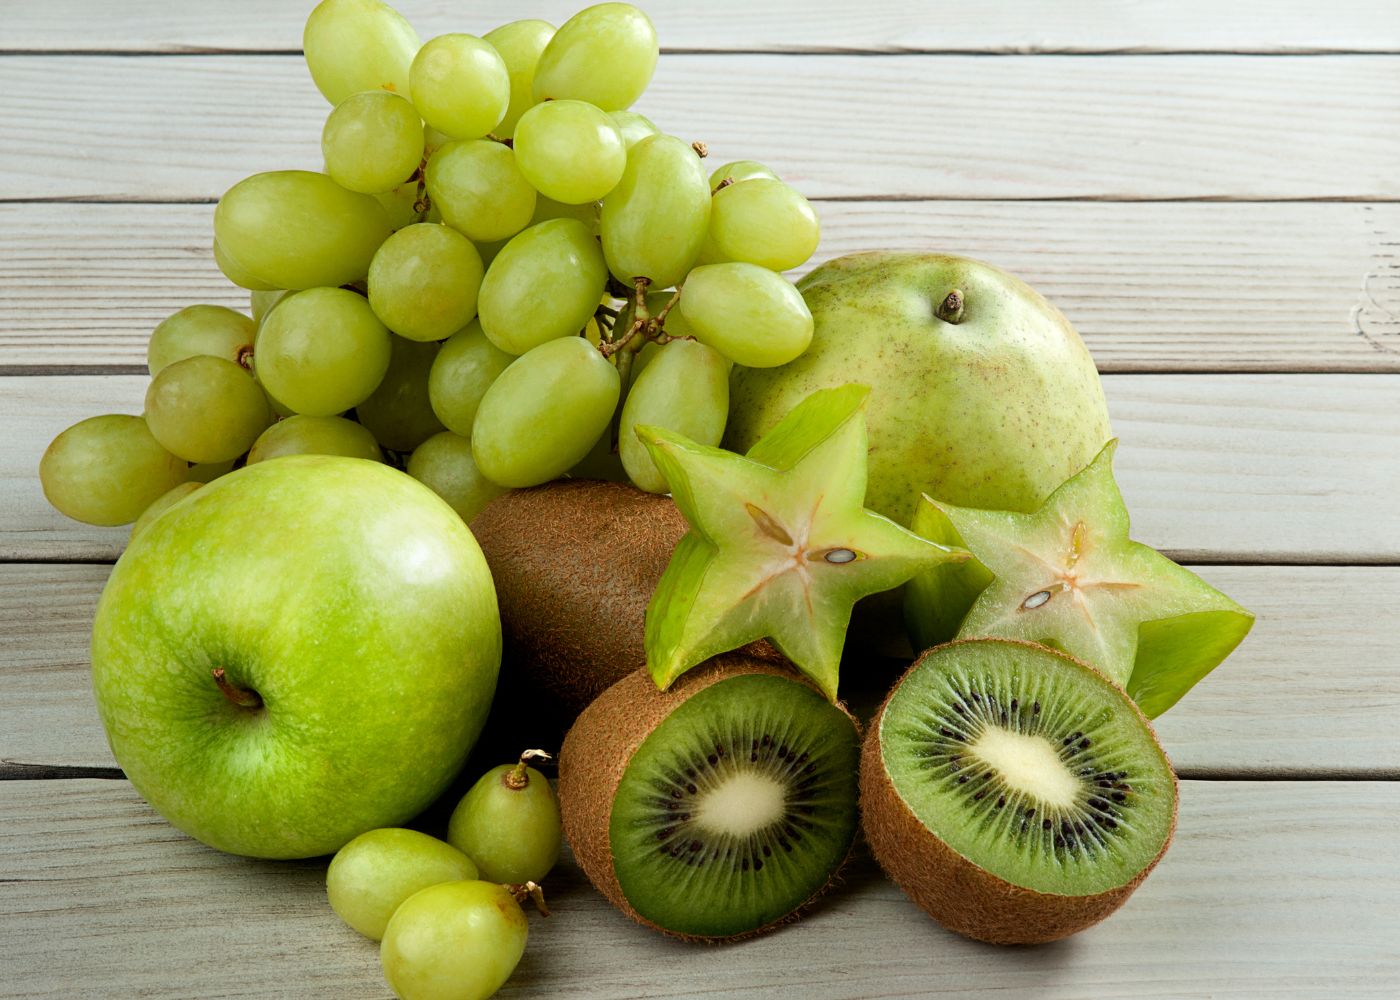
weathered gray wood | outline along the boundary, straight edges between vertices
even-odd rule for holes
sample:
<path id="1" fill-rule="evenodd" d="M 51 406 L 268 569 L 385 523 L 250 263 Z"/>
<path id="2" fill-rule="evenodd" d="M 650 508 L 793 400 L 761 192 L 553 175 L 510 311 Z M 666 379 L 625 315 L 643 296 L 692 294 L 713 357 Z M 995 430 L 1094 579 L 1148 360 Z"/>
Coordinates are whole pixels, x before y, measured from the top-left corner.
<path id="1" fill-rule="evenodd" d="M 806 51 L 1141 52 L 1186 51 L 1265 52 L 1400 51 L 1400 25 L 1393 7 L 1382 0 L 1343 0 L 1326 6 L 1279 4 L 1266 0 L 1239 0 L 1223 5 L 1203 0 L 1153 0 L 1127 5 L 1106 0 L 1047 5 L 1030 0 L 1009 0 L 953 5 L 882 0 L 856 5 L 830 0 L 817 0 L 797 6 L 757 5 L 739 0 L 716 0 L 703 6 L 655 2 L 646 4 L 666 48 L 687 50 Z M 311 5 L 274 0 L 247 0 L 235 5 L 206 0 L 171 5 L 152 0 L 130 0 L 118 6 L 61 0 L 50 4 L 17 4 L 7 15 L 4 51 L 275 51 L 299 48 L 305 12 Z M 582 6 L 581 0 L 537 0 L 526 7 L 506 0 L 491 0 L 466 7 L 448 0 L 404 0 L 393 5 L 410 19 L 424 39 L 449 30 L 481 33 L 499 23 L 528 15 L 558 24 Z"/>
<path id="2" fill-rule="evenodd" d="M 662 60 L 653 87 L 638 106 L 663 127 L 709 143 L 715 162 L 746 157 L 767 162 L 812 196 L 981 198 L 1340 198 L 1384 200 L 1400 197 L 1400 131 L 1384 126 L 1400 117 L 1400 56 L 1305 58 L 1187 56 L 1014 58 L 731 55 L 720 69 L 712 55 L 669 55 Z M 292 56 L 173 57 L 153 59 L 89 56 L 13 56 L 0 60 L 0 89 L 10 97 L 0 128 L 0 200 L 28 198 L 182 200 L 216 197 L 244 175 L 265 169 L 319 166 L 319 137 L 326 110 L 300 59 Z"/>
<path id="3" fill-rule="evenodd" d="M 1186 561 L 1307 562 L 1392 562 L 1400 560 L 1400 416 L 1400 375 L 1115 375 L 1104 379 L 1116 430 L 1122 441 L 1117 465 L 1138 538 Z M 52 510 L 42 498 L 36 471 L 42 451 L 57 433 L 83 417 L 109 412 L 141 413 L 146 378 L 125 376 L 21 376 L 0 378 L 0 412 L 14 415 L 0 443 L 0 509 L 8 513 L 0 528 L 0 560 L 113 559 L 122 547 L 127 529 L 96 529 L 74 523 Z"/>
<path id="4" fill-rule="evenodd" d="M 1064 310 L 1080 329 L 1103 371 L 1400 371 L 1400 204 L 1363 204 L 932 202 L 819 202 L 825 233 L 817 261 L 863 249 L 944 250 L 990 260 L 1024 277 Z M 247 293 L 227 283 L 211 260 L 212 206 L 128 204 L 0 204 L 0 372 L 59 366 L 144 365 L 147 335 L 164 316 L 195 301 L 247 309 Z"/>
<path id="5" fill-rule="evenodd" d="M 1184 782 L 1177 839 L 1165 859 L 1123 910 L 1072 940 L 1041 948 L 1001 949 L 969 942 L 940 929 L 885 880 L 862 851 L 835 892 L 802 922 L 738 946 L 704 947 L 666 940 L 617 914 L 566 859 L 546 881 L 554 912 L 548 920 L 533 916 L 526 956 L 500 997 L 754 997 L 866 998 L 1030 994 L 1045 998 L 1100 996 L 1392 997 L 1400 968 L 1399 868 L 1390 863 L 1400 789 L 1396 783 Z M 376 946 L 342 926 L 325 903 L 320 863 L 258 863 L 218 854 L 177 833 L 149 811 L 124 781 L 0 783 L 0 869 L 7 879 L 0 916 L 7 974 L 0 981 L 0 997 L 63 1000 L 79 997 L 383 997 Z"/>
<path id="6" fill-rule="evenodd" d="M 1209 566 L 1192 568 L 1256 613 L 1257 627 L 1236 654 L 1155 725 L 1177 768 L 1187 775 L 1400 776 L 1400 734 L 1393 722 L 1400 703 L 1400 652 L 1373 624 L 1388 619 L 1400 604 L 1400 568 L 1349 567 Z M 110 570 L 106 565 L 10 565 L 0 565 L 0 698 L 8 721 L 0 731 L 0 760 L 12 764 L 75 767 L 115 767 L 101 729 L 89 685 L 88 640 L 94 604 Z M 862 682 L 849 674 L 842 688 L 848 695 Z"/>

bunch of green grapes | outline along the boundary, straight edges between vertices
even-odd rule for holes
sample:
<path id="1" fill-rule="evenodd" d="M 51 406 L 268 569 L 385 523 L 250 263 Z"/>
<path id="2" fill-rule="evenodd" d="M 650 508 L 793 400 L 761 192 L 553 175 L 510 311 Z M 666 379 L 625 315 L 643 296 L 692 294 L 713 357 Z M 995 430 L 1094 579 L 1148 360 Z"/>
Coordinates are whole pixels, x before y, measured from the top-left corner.
<path id="1" fill-rule="evenodd" d="M 203 482 L 248 463 L 309 451 L 391 462 L 434 489 L 468 521 L 498 493 L 568 475 L 624 479 L 655 493 L 667 486 L 632 430 L 643 423 L 668 427 L 715 445 L 725 431 L 731 368 L 781 366 L 803 353 L 812 338 L 812 315 L 784 272 L 807 262 L 819 244 L 819 221 L 807 200 L 762 164 L 742 160 L 708 171 L 705 146 L 666 133 L 632 108 L 652 80 L 659 52 L 655 28 L 641 9 L 626 3 L 601 3 L 555 27 L 541 20 L 518 20 L 481 34 L 450 33 L 422 42 L 407 21 L 380 0 L 323 0 L 307 20 L 302 44 L 312 79 L 332 106 L 321 133 L 323 170 L 281 170 L 249 176 L 228 190 L 215 211 L 213 251 L 225 276 L 251 292 L 252 318 L 215 306 L 191 306 L 162 323 L 150 338 L 151 385 L 142 417 L 112 416 L 85 421 L 59 435 L 42 461 L 43 488 L 59 511 L 94 524 L 120 524 L 158 513 Z"/>

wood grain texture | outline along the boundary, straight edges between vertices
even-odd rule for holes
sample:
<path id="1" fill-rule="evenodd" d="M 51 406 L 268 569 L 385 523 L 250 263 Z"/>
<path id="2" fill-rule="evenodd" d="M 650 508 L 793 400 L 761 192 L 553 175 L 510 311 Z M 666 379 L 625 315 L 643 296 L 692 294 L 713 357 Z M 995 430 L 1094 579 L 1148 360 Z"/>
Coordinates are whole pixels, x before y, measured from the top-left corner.
<path id="1" fill-rule="evenodd" d="M 973 52 L 1375 52 L 1400 50 L 1400 17 L 1386 0 L 1340 0 L 1327 6 L 1279 4 L 1273 0 L 1239 0 L 1223 5 L 1205 0 L 1150 0 L 1129 5 L 1104 0 L 1048 5 L 1031 0 L 998 0 L 970 5 L 881 0 L 854 5 L 833 0 L 817 0 L 797 6 L 757 5 L 740 0 L 716 0 L 701 6 L 669 0 L 654 0 L 644 6 L 657 24 L 663 48 L 713 51 L 848 52 L 968 51 Z M 104 52 L 277 51 L 300 48 L 303 17 L 313 4 L 271 0 L 245 0 L 237 5 L 201 0 L 172 5 L 152 0 L 130 0 L 120 5 L 96 5 L 80 0 L 58 0 L 49 4 L 19 4 L 9 13 L 0 51 L 95 51 Z M 510 0 L 479 1 L 468 10 L 451 0 L 403 0 L 393 5 L 409 18 L 424 39 L 445 31 L 483 32 L 497 24 L 528 15 L 559 24 L 581 7 L 581 0 L 534 0 L 526 11 Z"/>
<path id="2" fill-rule="evenodd" d="M 1372 626 L 1400 607 L 1400 568 L 1348 567 L 1206 566 L 1192 568 L 1259 616 L 1255 629 L 1235 655 L 1156 723 L 1158 733 L 1179 770 L 1186 775 L 1400 777 L 1400 734 L 1393 722 L 1400 710 L 1400 653 Z M 0 697 L 8 722 L 0 731 L 0 761 L 17 766 L 115 767 L 90 691 L 88 642 L 93 610 L 110 568 L 104 565 L 9 565 L 0 565 Z M 864 697 L 862 677 L 848 670 L 842 692 L 856 702 L 877 705 L 880 696 Z"/>
<path id="3" fill-rule="evenodd" d="M 1134 519 L 1134 536 L 1185 561 L 1304 562 L 1394 562 L 1400 559 L 1400 423 L 1400 375 L 1117 375 L 1104 378 L 1115 429 L 1122 441 L 1117 460 L 1118 477 Z M 110 412 L 141 413 L 146 377 L 114 375 L 0 377 L 0 412 L 11 416 L 0 444 L 0 509 L 8 513 L 0 528 L 0 560 L 113 560 L 123 545 L 128 529 L 91 528 L 65 519 L 44 502 L 35 470 L 45 447 L 60 431 L 83 417 Z"/>
<path id="4" fill-rule="evenodd" d="M 1193 199 L 1203 198 L 1388 200 L 1400 197 L 1400 131 L 1388 126 L 1400 117 L 1400 57 L 1308 57 L 1143 56 L 1138 58 L 925 56 L 902 57 L 730 55 L 720 70 L 712 55 L 667 55 L 651 88 L 638 107 L 665 128 L 708 142 L 716 163 L 744 157 L 767 162 L 811 197 Z M 319 166 L 319 134 L 327 110 L 298 57 L 233 55 L 224 57 L 9 56 L 0 61 L 0 88 L 11 97 L 0 127 L 0 199 L 198 200 L 216 197 L 243 176 L 264 169 Z M 83 129 L 64 129 L 61 149 L 54 145 L 56 123 L 83 122 Z"/>
<path id="5" fill-rule="evenodd" d="M 567 858 L 546 881 L 554 915 L 532 918 L 526 957 L 499 997 L 658 998 L 800 996 L 823 1000 L 1034 993 L 1035 997 L 1391 997 L 1399 973 L 1400 869 L 1381 860 L 1390 856 L 1400 785 L 1392 783 L 1184 782 L 1178 833 L 1169 854 L 1121 912 L 1073 939 L 1041 948 L 999 949 L 958 938 L 929 921 L 859 852 L 842 885 L 801 923 L 740 945 L 709 947 L 672 942 L 626 920 L 596 893 Z M 122 780 L 0 783 L 0 866 L 7 880 L 0 911 L 8 974 L 0 980 L 0 997 L 48 1000 L 95 997 L 383 997 L 376 946 L 340 924 L 325 902 L 321 863 L 263 863 L 217 854 L 164 825 Z"/>
<path id="6" fill-rule="evenodd" d="M 815 262 L 862 249 L 945 250 L 989 260 L 1025 278 L 1059 306 L 1079 328 L 1103 371 L 1183 371 L 1400 372 L 1400 204 L 1115 203 L 1111 202 L 819 202 L 825 236 Z M 212 205 L 72 204 L 0 204 L 0 373 L 79 366 L 144 365 L 147 337 L 158 321 L 188 303 L 209 302 L 247 310 L 247 293 L 229 284 L 211 260 Z"/>

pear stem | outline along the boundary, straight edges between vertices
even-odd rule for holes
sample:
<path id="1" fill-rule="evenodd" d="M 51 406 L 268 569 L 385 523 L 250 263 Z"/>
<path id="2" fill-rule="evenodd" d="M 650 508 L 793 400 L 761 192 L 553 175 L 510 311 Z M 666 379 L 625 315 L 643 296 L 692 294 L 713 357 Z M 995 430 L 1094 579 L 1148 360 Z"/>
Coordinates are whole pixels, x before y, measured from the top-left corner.
<path id="1" fill-rule="evenodd" d="M 527 749 L 520 756 L 518 763 L 508 772 L 503 776 L 502 780 L 506 787 L 516 790 L 524 789 L 529 785 L 528 768 L 528 762 L 535 759 L 546 761 L 552 759 L 551 755 L 543 750 L 535 749 Z"/>
<path id="2" fill-rule="evenodd" d="M 220 691 L 230 703 L 238 707 L 246 709 L 256 709 L 262 707 L 263 702 L 260 696 L 254 691 L 236 687 L 227 679 L 224 668 L 218 667 L 212 669 L 211 673 Z"/>
<path id="3" fill-rule="evenodd" d="M 962 321 L 965 300 L 962 292 L 958 289 L 952 289 L 935 311 L 938 318 L 950 324 L 956 325 Z"/>

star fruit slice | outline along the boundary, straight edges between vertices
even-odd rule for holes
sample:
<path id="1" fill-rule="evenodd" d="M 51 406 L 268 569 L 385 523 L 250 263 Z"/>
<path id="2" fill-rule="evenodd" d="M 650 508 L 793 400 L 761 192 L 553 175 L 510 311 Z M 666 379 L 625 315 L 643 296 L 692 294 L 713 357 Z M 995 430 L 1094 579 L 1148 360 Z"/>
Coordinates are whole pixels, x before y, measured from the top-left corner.
<path id="1" fill-rule="evenodd" d="M 853 605 L 863 596 L 896 588 L 919 572 L 950 561 L 968 559 L 967 553 L 928 541 L 865 507 L 867 443 L 864 407 L 869 387 L 851 385 L 813 392 L 744 455 L 700 445 L 682 435 L 657 427 L 636 428 L 691 528 L 677 546 L 647 609 L 645 635 L 648 668 L 662 690 L 687 670 L 719 654 L 766 637 L 831 699 L 836 697 L 840 657 Z"/>
<path id="2" fill-rule="evenodd" d="M 960 565 L 938 567 L 917 577 L 906 590 L 905 616 L 916 650 L 958 637 L 1000 637 L 1024 639 L 1057 648 L 1091 664 L 1125 688 L 1149 718 L 1164 712 L 1235 649 L 1252 627 L 1254 615 L 1192 573 L 1146 545 L 1129 540 L 1129 516 L 1111 470 L 1115 439 L 1085 468 L 1057 488 L 1037 511 L 1028 514 L 957 507 L 923 495 L 911 526 L 920 536 L 969 549 L 975 558 Z"/>

